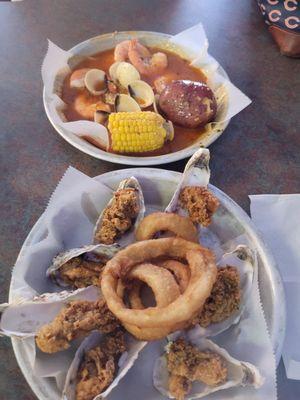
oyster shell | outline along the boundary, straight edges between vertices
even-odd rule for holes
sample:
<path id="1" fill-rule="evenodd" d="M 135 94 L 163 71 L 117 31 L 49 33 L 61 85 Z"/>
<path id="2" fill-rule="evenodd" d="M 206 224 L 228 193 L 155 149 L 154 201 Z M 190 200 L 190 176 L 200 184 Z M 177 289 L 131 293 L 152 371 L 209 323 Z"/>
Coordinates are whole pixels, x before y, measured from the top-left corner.
<path id="1" fill-rule="evenodd" d="M 145 212 L 144 196 L 140 185 L 137 179 L 133 176 L 120 182 L 119 186 L 115 193 L 119 191 L 124 189 L 131 188 L 135 189 L 138 195 L 138 201 L 139 211 L 135 221 L 133 227 L 123 234 L 117 241 L 120 246 L 124 247 L 133 242 L 134 240 L 134 229 L 138 226 L 139 222 L 143 219 Z M 109 207 L 110 207 L 114 200 L 114 196 L 108 203 L 106 207 L 102 212 L 99 217 L 95 225 L 93 239 L 94 244 L 97 242 L 96 235 L 101 226 L 104 215 L 104 211 Z"/>
<path id="2" fill-rule="evenodd" d="M 190 393 L 186 396 L 186 400 L 202 398 L 217 391 L 242 386 L 251 386 L 255 388 L 259 388 L 263 384 L 264 380 L 259 371 L 255 366 L 250 363 L 238 360 L 232 357 L 226 350 L 210 340 L 198 337 L 192 337 L 187 335 L 183 337 L 202 351 L 208 350 L 218 354 L 226 360 L 228 371 L 228 373 L 226 381 L 214 386 L 209 386 L 198 381 L 193 382 Z M 153 383 L 156 389 L 165 396 L 172 398 L 168 390 L 168 384 L 169 374 L 167 368 L 167 362 L 165 357 L 162 356 L 156 360 L 153 372 Z M 168 344 L 166 347 L 166 351 L 168 351 Z"/>
<path id="3" fill-rule="evenodd" d="M 98 332 L 92 332 L 81 344 L 77 351 L 68 371 L 62 396 L 63 400 L 75 400 L 76 379 L 80 364 L 85 352 L 99 345 L 103 339 L 103 335 Z M 147 342 L 138 341 L 128 334 L 126 334 L 126 342 L 128 350 L 122 354 L 118 362 L 118 371 L 113 381 L 103 393 L 99 393 L 93 400 L 99 400 L 108 396 L 112 389 L 118 385 L 119 381 L 123 378 L 133 365 L 138 356 L 139 352 L 143 349 Z"/>
<path id="4" fill-rule="evenodd" d="M 65 252 L 61 253 L 54 258 L 52 263 L 47 270 L 46 275 L 52 279 L 58 286 L 64 287 L 68 287 L 72 286 L 78 287 L 78 285 L 72 285 L 71 281 L 63 278 L 61 273 L 66 263 L 73 259 L 80 257 L 82 261 L 88 261 L 95 264 L 95 271 L 97 274 L 97 268 L 99 264 L 105 265 L 105 263 L 115 255 L 119 250 L 119 245 L 110 245 L 98 244 L 96 245 L 90 245 L 79 248 L 72 249 Z M 85 287 L 93 284 L 91 281 L 86 284 L 83 283 L 81 287 Z M 74 265 L 73 268 L 77 268 Z"/>
<path id="5" fill-rule="evenodd" d="M 96 301 L 101 296 L 100 291 L 97 287 L 91 286 L 87 288 L 83 288 L 70 292 L 65 291 L 58 293 L 46 293 L 36 297 L 29 301 L 7 304 L 1 315 L 0 328 L 0 335 L 7 336 L 18 338 L 34 337 L 42 326 L 52 321 L 59 312 L 66 304 L 72 300 L 81 300 Z"/>
<path id="6" fill-rule="evenodd" d="M 244 245 L 239 245 L 234 251 L 224 254 L 217 264 L 218 267 L 224 267 L 228 265 L 237 268 L 240 278 L 241 299 L 239 309 L 228 318 L 223 321 L 216 323 L 212 323 L 206 328 L 197 325 L 192 330 L 200 336 L 210 337 L 215 336 L 226 330 L 231 326 L 238 323 L 242 315 L 248 300 L 251 293 L 256 265 L 256 255 L 252 252 L 250 248 Z"/>
<path id="7" fill-rule="evenodd" d="M 190 159 L 186 165 L 181 179 L 168 206 L 166 207 L 165 212 L 175 212 L 181 215 L 187 216 L 187 212 L 180 207 L 178 199 L 181 191 L 184 187 L 189 186 L 194 186 L 207 187 L 210 179 L 210 171 L 209 166 L 210 154 L 209 150 L 204 148 L 200 148 Z"/>

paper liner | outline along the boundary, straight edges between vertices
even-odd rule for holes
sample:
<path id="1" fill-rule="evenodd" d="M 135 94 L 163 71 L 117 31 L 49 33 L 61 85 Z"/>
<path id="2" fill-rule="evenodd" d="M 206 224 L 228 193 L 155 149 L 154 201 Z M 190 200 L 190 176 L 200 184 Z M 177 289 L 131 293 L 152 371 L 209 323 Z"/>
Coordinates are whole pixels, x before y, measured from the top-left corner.
<path id="1" fill-rule="evenodd" d="M 228 80 L 220 75 L 220 66 L 208 53 L 208 41 L 202 24 L 198 24 L 170 38 L 168 42 L 163 45 L 169 47 L 185 56 L 190 60 L 192 65 L 201 68 L 208 78 L 208 84 L 214 92 L 217 102 L 218 108 L 215 122 L 207 125 L 206 132 L 211 132 L 218 129 L 218 125 L 228 120 L 250 104 L 251 100 L 245 95 Z M 102 142 L 104 137 L 106 138 L 108 133 L 106 127 L 100 124 L 93 122 L 84 120 L 72 122 L 66 122 L 63 112 L 66 105 L 61 98 L 61 91 L 63 80 L 79 61 L 83 58 L 75 55 L 70 51 L 65 51 L 60 48 L 49 40 L 48 43 L 48 50 L 42 64 L 42 75 L 44 86 L 48 111 L 53 122 L 67 132 L 71 140 L 79 142 L 84 140 L 82 136 L 88 135 Z"/>
<path id="2" fill-rule="evenodd" d="M 26 249 L 18 260 L 13 270 L 12 276 L 15 298 L 25 299 L 29 299 L 39 294 L 58 290 L 57 286 L 49 279 L 45 279 L 47 270 L 52 263 L 53 258 L 62 252 L 92 243 L 93 228 L 100 213 L 112 196 L 113 191 L 95 180 L 86 176 L 73 168 L 69 168 L 62 179 L 51 197 L 48 205 L 42 217 L 39 237 L 35 244 L 30 246 L 30 249 Z"/>

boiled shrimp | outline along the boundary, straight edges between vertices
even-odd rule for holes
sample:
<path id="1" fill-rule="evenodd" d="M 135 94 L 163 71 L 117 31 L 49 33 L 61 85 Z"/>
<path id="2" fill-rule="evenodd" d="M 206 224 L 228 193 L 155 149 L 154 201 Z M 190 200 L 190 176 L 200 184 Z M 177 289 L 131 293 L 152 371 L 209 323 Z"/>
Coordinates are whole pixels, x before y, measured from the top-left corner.
<path id="1" fill-rule="evenodd" d="M 95 98 L 94 97 L 90 95 L 85 93 L 82 93 L 76 97 L 74 101 L 74 107 L 75 111 L 79 114 L 82 119 L 93 120 L 94 120 L 94 114 L 96 110 L 99 110 L 109 112 L 111 111 L 111 107 L 107 104 L 101 101 L 102 100 L 98 101 L 95 102 Z"/>
<path id="2" fill-rule="evenodd" d="M 162 70 L 166 68 L 168 64 L 168 60 L 166 54 L 161 52 L 157 52 L 152 55 L 146 47 L 141 45 L 137 40 L 138 39 L 134 39 L 130 41 L 128 53 L 129 60 L 140 73 L 146 75 L 151 75 L 159 73 Z"/>
<path id="3" fill-rule="evenodd" d="M 116 45 L 114 52 L 114 60 L 117 61 L 124 61 L 128 60 L 128 56 L 129 48 L 131 40 L 125 40 Z M 137 45 L 136 43 L 137 48 L 142 55 L 144 57 L 148 57 L 152 56 L 148 49 L 137 41 Z"/>
<path id="4" fill-rule="evenodd" d="M 114 60 L 117 61 L 126 61 L 128 58 L 128 53 L 130 42 L 130 40 L 125 40 L 116 45 L 114 52 Z"/>

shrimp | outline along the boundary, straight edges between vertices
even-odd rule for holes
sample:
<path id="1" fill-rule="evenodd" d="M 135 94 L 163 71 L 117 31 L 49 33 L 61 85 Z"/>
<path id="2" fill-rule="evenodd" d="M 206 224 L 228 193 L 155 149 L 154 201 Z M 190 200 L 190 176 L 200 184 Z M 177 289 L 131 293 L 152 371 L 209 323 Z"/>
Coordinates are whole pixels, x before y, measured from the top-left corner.
<path id="1" fill-rule="evenodd" d="M 117 61 L 124 61 L 128 60 L 128 56 L 129 48 L 131 40 L 125 40 L 116 45 L 114 52 L 114 60 Z M 143 56 L 144 57 L 149 57 L 152 55 L 146 47 L 142 45 L 136 40 L 137 41 L 136 45 L 139 51 Z"/>
<path id="2" fill-rule="evenodd" d="M 107 111 L 105 112 L 110 112 L 111 110 L 110 106 L 101 101 L 97 101 L 97 102 L 94 101 L 94 97 L 90 95 L 85 93 L 82 93 L 76 97 L 74 101 L 74 107 L 75 111 L 79 114 L 82 119 L 93 120 L 94 120 L 94 114 L 96 110 Z"/>
<path id="3" fill-rule="evenodd" d="M 117 61 L 126 61 L 128 58 L 128 53 L 130 42 L 130 40 L 125 40 L 116 45 L 114 52 L 114 60 Z"/>
<path id="4" fill-rule="evenodd" d="M 128 53 L 129 60 L 140 73 L 146 75 L 152 75 L 157 73 L 166 68 L 168 64 L 168 60 L 166 54 L 161 52 L 158 52 L 152 55 L 147 48 L 141 45 L 137 40 L 138 39 L 134 39 L 130 41 Z"/>

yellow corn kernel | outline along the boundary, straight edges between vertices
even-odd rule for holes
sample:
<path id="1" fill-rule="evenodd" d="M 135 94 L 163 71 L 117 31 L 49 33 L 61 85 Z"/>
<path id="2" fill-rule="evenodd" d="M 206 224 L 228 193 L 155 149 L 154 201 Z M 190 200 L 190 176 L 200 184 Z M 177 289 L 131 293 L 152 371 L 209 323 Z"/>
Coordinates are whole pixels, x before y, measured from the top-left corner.
<path id="1" fill-rule="evenodd" d="M 141 111 L 137 112 L 125 112 L 111 113 L 109 117 L 108 127 L 111 137 L 111 147 L 113 151 L 125 152 L 145 152 L 155 150 L 162 147 L 166 139 L 169 139 L 170 135 L 168 130 L 165 126 L 163 117 L 156 113 L 148 111 Z"/>

